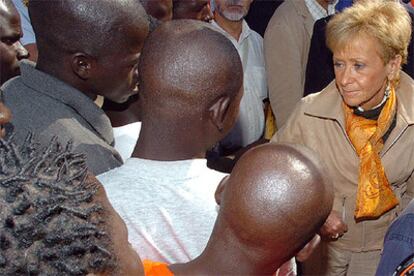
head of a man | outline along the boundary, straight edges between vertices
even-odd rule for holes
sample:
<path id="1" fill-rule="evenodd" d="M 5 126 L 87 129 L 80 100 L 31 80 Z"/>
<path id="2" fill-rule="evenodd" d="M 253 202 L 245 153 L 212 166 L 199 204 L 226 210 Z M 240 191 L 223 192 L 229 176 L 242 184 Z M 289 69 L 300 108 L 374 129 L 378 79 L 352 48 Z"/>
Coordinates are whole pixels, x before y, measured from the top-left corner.
<path id="1" fill-rule="evenodd" d="M 53 140 L 48 148 L 41 150 L 35 150 L 30 136 L 24 145 L 18 146 L 11 141 L 0 139 L 0 205 L 1 209 L 0 218 L 2 222 L 0 230 L 0 275 L 140 275 L 142 268 L 138 255 L 130 247 L 127 240 L 127 231 L 123 222 L 111 206 L 102 187 L 95 178 L 87 173 L 84 155 L 71 153 L 70 144 L 63 148 Z"/>
<path id="2" fill-rule="evenodd" d="M 333 187 L 326 175 L 326 168 L 313 152 L 302 146 L 282 144 L 266 144 L 250 150 L 240 158 L 230 176 L 222 181 L 216 193 L 216 198 L 221 207 L 208 247 L 218 240 L 238 241 L 233 244 L 227 243 L 228 248 L 237 248 L 245 254 L 260 268 L 255 273 L 266 274 L 273 274 L 281 264 L 293 257 L 306 243 L 310 241 L 329 215 L 333 202 Z M 230 256 L 235 252 L 227 252 L 226 254 Z"/>
<path id="3" fill-rule="evenodd" d="M 0 85 L 20 73 L 19 66 L 20 60 L 28 57 L 28 52 L 19 41 L 23 34 L 19 15 L 11 0 L 0 0 Z"/>
<path id="4" fill-rule="evenodd" d="M 215 0 L 215 13 L 219 15 L 221 17 L 228 20 L 229 21 L 237 22 L 243 20 L 247 15 L 251 4 L 253 0 Z"/>
<path id="5" fill-rule="evenodd" d="M 51 1 L 31 0 L 29 4 L 29 11 L 36 37 L 39 54 L 37 68 L 60 79 L 76 88 L 91 98 L 101 95 L 115 102 L 124 102 L 133 94 L 137 92 L 137 63 L 145 39 L 148 33 L 148 17 L 138 0 L 102 0 L 96 1 L 62 0 Z"/>
<path id="6" fill-rule="evenodd" d="M 150 35 L 145 43 L 139 64 L 140 86 L 140 95 L 142 111 L 142 134 L 155 127 L 160 131 L 160 126 L 164 126 L 162 130 L 171 140 L 180 141 L 187 139 L 205 150 L 209 148 L 226 135 L 237 119 L 239 105 L 242 94 L 243 71 L 240 59 L 237 51 L 230 41 L 221 34 L 211 28 L 209 24 L 194 20 L 173 20 L 163 24 Z M 167 137 L 153 137 L 161 140 Z"/>
<path id="7" fill-rule="evenodd" d="M 210 0 L 173 0 L 173 19 L 193 19 L 208 22 L 212 19 L 213 16 L 210 7 Z"/>
<path id="8" fill-rule="evenodd" d="M 168 21 L 172 19 L 173 1 L 174 0 L 140 0 L 147 14 L 163 22 Z"/>

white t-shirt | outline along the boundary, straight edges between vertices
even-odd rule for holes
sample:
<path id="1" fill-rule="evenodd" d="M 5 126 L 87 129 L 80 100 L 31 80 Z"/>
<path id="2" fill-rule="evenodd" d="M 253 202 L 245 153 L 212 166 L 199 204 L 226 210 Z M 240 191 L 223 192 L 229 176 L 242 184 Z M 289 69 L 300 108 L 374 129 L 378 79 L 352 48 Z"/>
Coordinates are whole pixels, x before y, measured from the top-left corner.
<path id="1" fill-rule="evenodd" d="M 98 176 L 105 188 L 111 203 L 126 223 L 129 233 L 129 241 L 142 259 L 149 259 L 168 263 L 187 262 L 201 254 L 207 243 L 213 228 L 217 214 L 217 205 L 214 198 L 215 189 L 225 174 L 209 169 L 205 159 L 198 159 L 178 161 L 155 161 L 136 158 L 131 158 L 126 160 L 124 165 Z"/>
<path id="2" fill-rule="evenodd" d="M 115 142 L 114 148 L 118 151 L 122 158 L 124 160 L 128 159 L 132 154 L 138 139 L 141 127 L 141 122 L 137 122 L 119 127 L 113 127 L 114 140 Z"/>

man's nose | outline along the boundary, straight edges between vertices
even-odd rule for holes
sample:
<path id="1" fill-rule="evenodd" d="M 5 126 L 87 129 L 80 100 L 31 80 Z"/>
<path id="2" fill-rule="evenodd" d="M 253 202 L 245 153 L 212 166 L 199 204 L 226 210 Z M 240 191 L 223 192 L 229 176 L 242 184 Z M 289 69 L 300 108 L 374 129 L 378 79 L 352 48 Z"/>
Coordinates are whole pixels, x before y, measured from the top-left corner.
<path id="1" fill-rule="evenodd" d="M 29 58 L 29 53 L 23 46 L 20 41 L 17 41 L 16 44 L 16 55 L 18 60 L 25 59 Z"/>

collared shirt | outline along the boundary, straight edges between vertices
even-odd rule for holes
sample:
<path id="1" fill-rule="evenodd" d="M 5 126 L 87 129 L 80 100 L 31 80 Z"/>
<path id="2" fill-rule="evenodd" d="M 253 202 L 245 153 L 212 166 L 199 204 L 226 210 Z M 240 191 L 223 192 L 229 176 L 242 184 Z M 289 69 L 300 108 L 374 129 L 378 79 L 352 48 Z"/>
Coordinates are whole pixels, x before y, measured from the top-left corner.
<path id="1" fill-rule="evenodd" d="M 306 5 L 308 8 L 310 13 L 315 21 L 325 17 L 331 15 L 335 14 L 335 5 L 337 4 L 338 0 L 336 0 L 331 4 L 328 5 L 328 9 L 326 10 L 315 0 L 304 0 Z"/>
<path id="2" fill-rule="evenodd" d="M 263 43 L 263 38 L 257 33 L 249 28 L 248 24 L 243 19 L 242 31 L 238 41 L 228 33 L 214 21 L 211 24 L 231 41 L 237 50 L 242 62 L 244 73 L 244 93 L 240 105 L 240 109 L 239 118 L 235 126 L 229 135 L 223 142 L 223 146 L 230 148 L 241 146 L 245 146 L 258 140 L 263 135 L 264 127 L 264 121 L 263 100 L 268 97 L 265 66 L 264 64 Z"/>
<path id="3" fill-rule="evenodd" d="M 48 146 L 52 137 L 57 136 L 60 143 L 64 146 L 68 141 L 72 141 L 74 152 L 86 154 L 88 168 L 96 175 L 122 165 L 122 159 L 112 146 L 114 142 L 112 129 L 109 119 L 105 114 L 93 101 L 80 91 L 54 77 L 35 68 L 34 62 L 24 61 L 20 64 L 21 75 L 10 80 L 2 86 L 4 93 L 4 100 L 13 113 L 11 122 L 14 128 L 14 138 L 17 143 L 23 143 L 29 131 L 35 134 L 35 140 L 42 146 Z"/>

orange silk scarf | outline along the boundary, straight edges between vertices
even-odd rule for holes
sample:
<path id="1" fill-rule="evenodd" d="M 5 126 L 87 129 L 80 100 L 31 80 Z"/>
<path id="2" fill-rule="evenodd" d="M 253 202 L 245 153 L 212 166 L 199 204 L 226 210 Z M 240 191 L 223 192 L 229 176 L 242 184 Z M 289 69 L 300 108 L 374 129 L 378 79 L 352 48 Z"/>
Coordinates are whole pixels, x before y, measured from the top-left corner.
<path id="1" fill-rule="evenodd" d="M 390 95 L 377 120 L 371 120 L 354 114 L 353 110 L 344 103 L 343 106 L 345 115 L 346 131 L 360 159 L 359 170 L 359 178 L 356 205 L 354 215 L 356 219 L 369 218 L 376 218 L 380 216 L 397 205 L 398 201 L 391 188 L 382 165 L 379 154 L 383 147 L 383 136 L 389 128 L 392 122 L 396 112 L 396 97 L 393 85 L 391 85 L 391 90 Z"/>
<path id="2" fill-rule="evenodd" d="M 174 276 L 174 275 L 169 269 L 167 264 L 160 262 L 154 262 L 150 260 L 144 260 L 143 262 L 144 272 L 145 276 Z"/>

